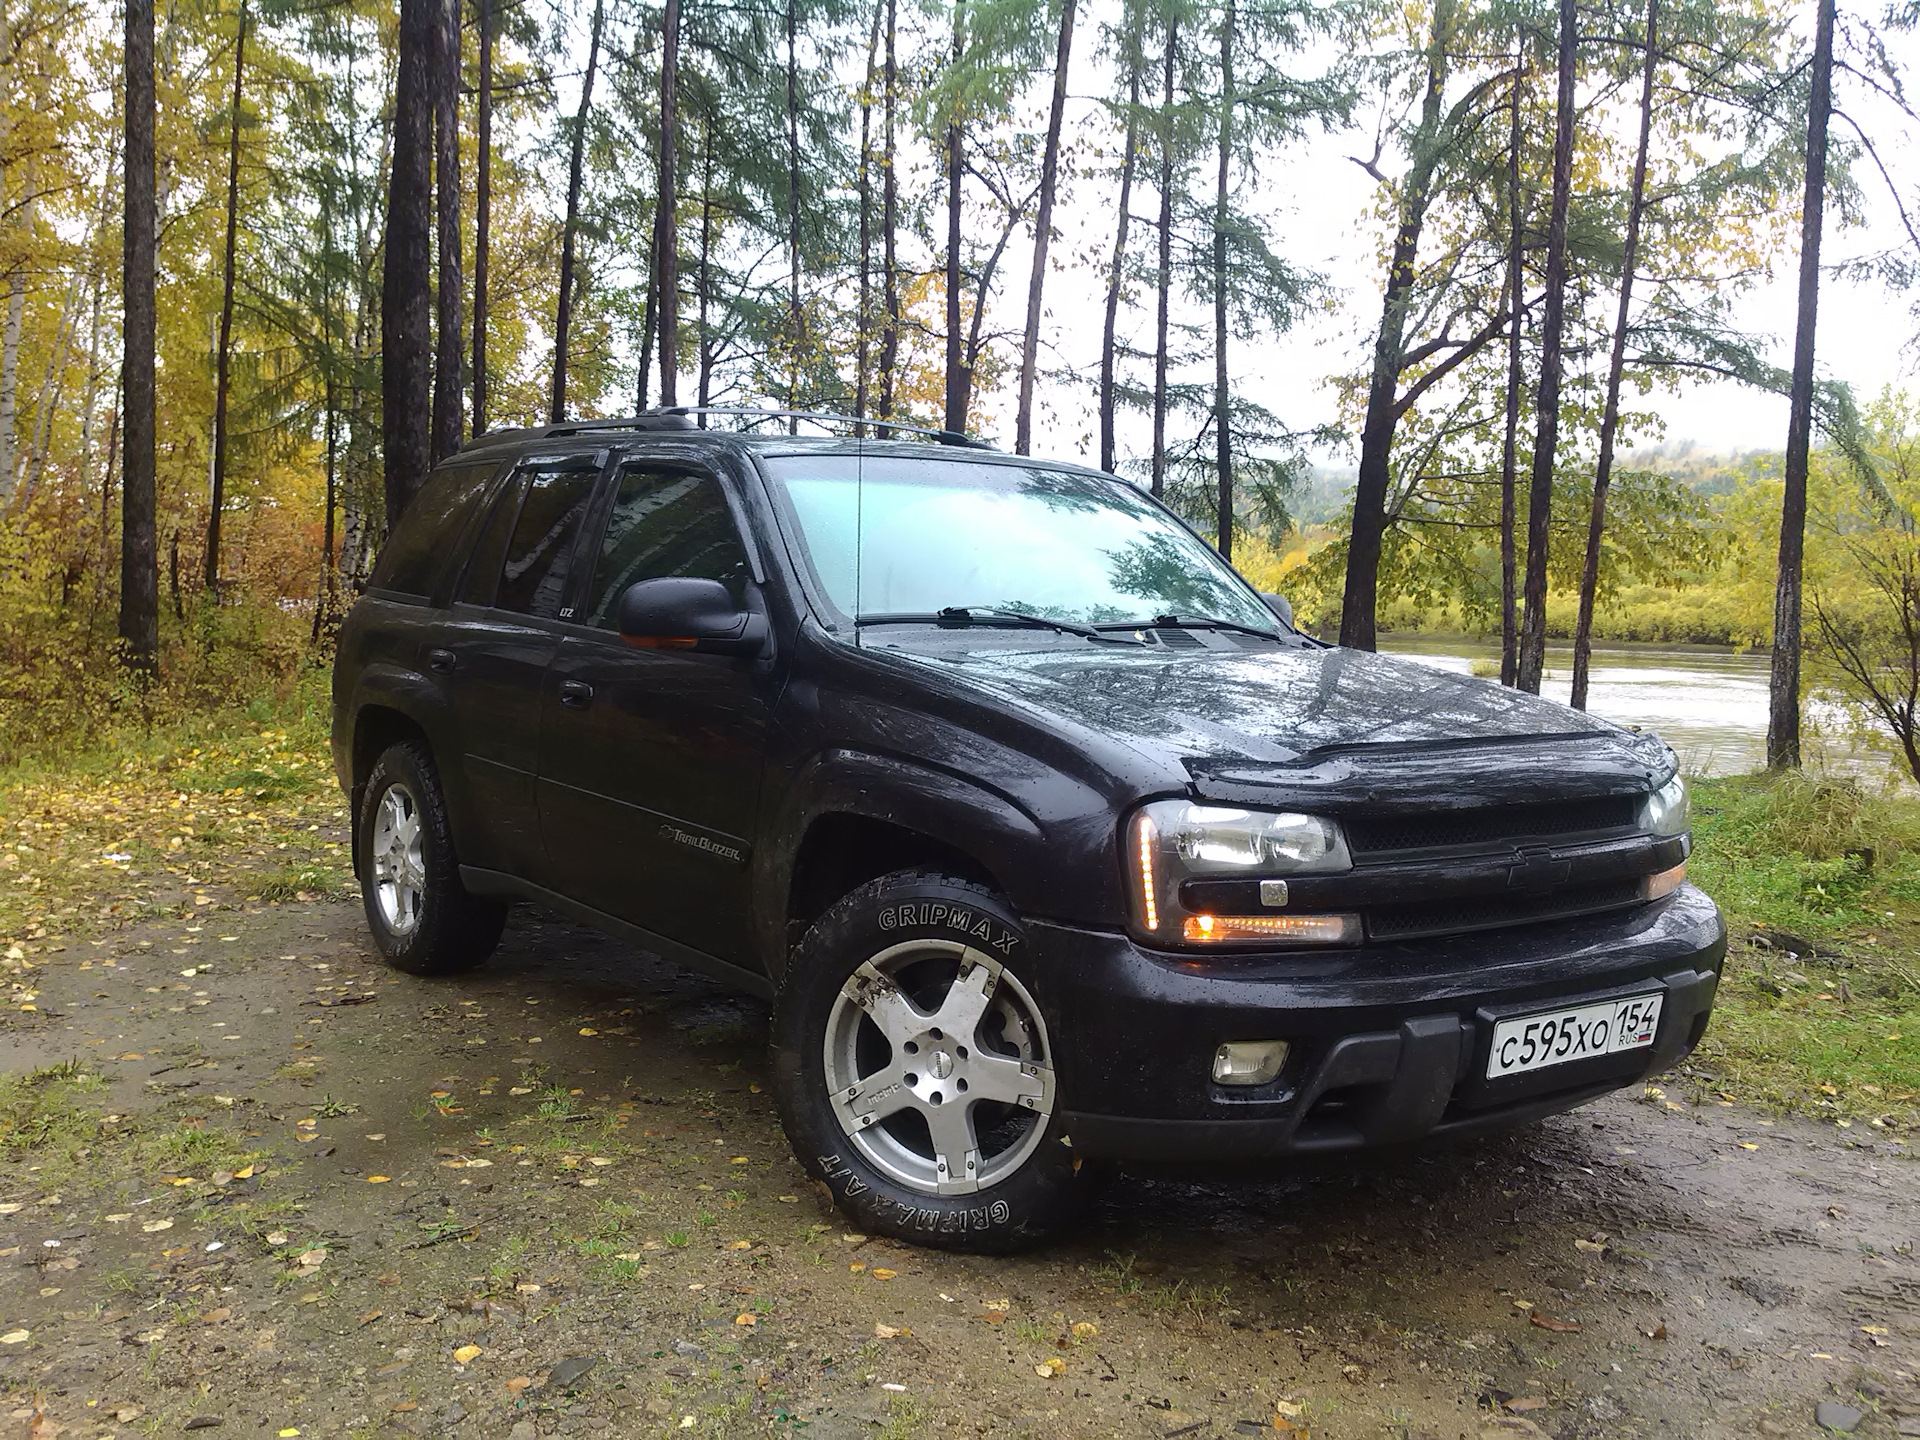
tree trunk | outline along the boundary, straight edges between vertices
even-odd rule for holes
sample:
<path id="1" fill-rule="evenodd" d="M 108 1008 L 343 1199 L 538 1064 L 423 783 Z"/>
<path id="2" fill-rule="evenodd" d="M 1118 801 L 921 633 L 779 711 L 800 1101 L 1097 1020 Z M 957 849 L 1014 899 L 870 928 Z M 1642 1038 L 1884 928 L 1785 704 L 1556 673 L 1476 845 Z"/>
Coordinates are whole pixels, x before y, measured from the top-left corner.
<path id="1" fill-rule="evenodd" d="M 1575 71 L 1578 44 L 1576 0 L 1559 0 L 1558 78 L 1552 197 L 1547 244 L 1542 332 L 1541 379 L 1536 393 L 1537 429 L 1531 468 L 1523 618 L 1517 677 L 1518 688 L 1538 694 L 1544 663 L 1551 502 L 1558 435 L 1566 272 L 1566 236 L 1571 187 Z"/>
<path id="2" fill-rule="evenodd" d="M 1767 759 L 1769 769 L 1797 768 L 1801 764 L 1800 705 L 1802 574 L 1813 402 L 1815 344 L 1831 95 L 1834 0 L 1819 0 L 1808 122 L 1796 332 L 1793 364 L 1770 677 Z"/>
<path id="3" fill-rule="evenodd" d="M 1415 293 L 1418 255 L 1439 148 L 1453 6 L 1449 0 L 1438 0 L 1432 14 L 1421 120 L 1413 138 L 1409 168 L 1402 186 L 1397 229 L 1384 292 L 1383 312 L 1373 352 L 1367 407 L 1363 427 L 1345 579 L 1339 644 L 1371 652 L 1376 646 L 1378 569 L 1386 526 L 1392 444 L 1400 409 L 1399 379 L 1406 362 L 1405 328 Z"/>
<path id="4" fill-rule="evenodd" d="M 124 0 L 125 119 L 125 206 L 123 228 L 123 317 L 122 408 L 124 436 L 121 582 L 118 629 L 128 667 L 150 676 L 158 664 L 158 582 L 155 515 L 155 343 L 156 194 L 154 152 L 155 92 L 152 0 Z"/>
<path id="5" fill-rule="evenodd" d="M 1514 80 L 1511 100 L 1508 168 L 1509 241 L 1507 286 L 1511 306 L 1501 481 L 1501 499 L 1502 651 L 1500 683 L 1511 688 L 1517 681 L 1518 657 L 1516 522 L 1518 425 L 1523 377 L 1524 286 L 1524 217 L 1521 184 L 1521 102 L 1525 58 L 1524 39 L 1516 41 Z"/>
<path id="6" fill-rule="evenodd" d="M 217 343 L 213 447 L 209 513 L 206 532 L 203 581 L 209 595 L 218 600 L 222 517 L 229 442 L 230 356 L 235 283 L 241 111 L 245 47 L 249 15 L 246 0 L 241 1 L 236 38 L 230 124 L 225 226 L 223 292 Z"/>
<path id="7" fill-rule="evenodd" d="M 643 305 L 643 319 L 636 385 L 636 414 L 644 414 L 648 408 L 649 385 L 656 328 L 658 278 L 653 255 L 648 256 L 648 282 Z M 653 238 L 656 253 L 658 248 L 659 218 L 656 210 Z"/>
<path id="8" fill-rule="evenodd" d="M 401 0 L 382 296 L 382 426 L 386 523 L 390 532 L 419 488 L 430 466 L 431 421 L 431 265 L 432 73 L 441 0 Z"/>
<path id="9" fill-rule="evenodd" d="M 677 84 L 680 14 L 679 0 L 665 0 L 663 23 L 663 51 L 660 84 L 661 88 L 660 180 L 657 199 L 658 226 L 655 263 L 660 359 L 660 397 L 663 408 L 677 406 L 677 325 L 678 313 L 676 148 L 678 143 Z"/>
<path id="10" fill-rule="evenodd" d="M 1129 48 L 1126 58 L 1129 85 L 1127 117 L 1123 137 L 1123 159 L 1115 237 L 1105 304 L 1099 388 L 1100 469 L 1112 473 L 1116 464 L 1115 413 L 1116 324 L 1124 277 L 1133 180 L 1135 169 L 1141 62 L 1136 50 Z"/>
<path id="11" fill-rule="evenodd" d="M 18 363 L 24 308 L 24 283 L 18 256 L 8 275 L 7 313 L 4 332 L 0 339 L 0 512 L 11 506 L 16 479 Z M 14 62 L 15 49 L 10 17 L 0 5 L 0 72 L 4 72 L 4 96 L 11 106 L 17 67 Z M 0 153 L 0 213 L 8 208 L 7 195 L 14 126 L 9 115 L 0 115 L 0 139 L 6 146 Z"/>
<path id="12" fill-rule="evenodd" d="M 1233 118 L 1237 100 L 1234 89 L 1233 48 L 1237 19 L 1236 0 L 1227 0 L 1221 32 L 1221 63 L 1222 85 L 1218 142 L 1218 162 L 1212 248 L 1215 357 L 1214 408 L 1217 489 L 1216 544 L 1222 558 L 1231 561 L 1234 487 L 1228 360 L 1228 323 L 1227 226 Z"/>
<path id="13" fill-rule="evenodd" d="M 559 275 L 549 421 L 559 425 L 566 417 L 566 400 L 568 351 L 579 200 L 584 158 L 584 147 L 604 18 L 604 0 L 596 0 L 591 22 L 589 57 L 584 75 L 580 104 L 573 129 Z"/>
<path id="14" fill-rule="evenodd" d="M 487 372 L 488 291 L 490 248 L 492 92 L 493 76 L 493 31 L 492 0 L 476 0 L 478 40 L 476 193 L 472 328 L 472 433 L 477 437 L 486 433 L 488 393 Z"/>
<path id="15" fill-rule="evenodd" d="M 1169 344 L 1174 152 L 1174 93 L 1177 57 L 1177 17 L 1169 17 L 1163 66 L 1160 150 L 1156 332 L 1154 393 L 1152 422 L 1151 493 L 1158 498 L 1164 494 L 1167 463 L 1166 434 L 1168 399 Z"/>
<path id="16" fill-rule="evenodd" d="M 789 263 L 787 409 L 800 409 L 799 382 L 805 338 L 801 299 L 800 189 L 796 0 L 786 0 L 785 11 L 786 64 L 785 95 L 788 153 L 787 228 Z M 789 416 L 788 433 L 797 433 L 797 419 Z"/>
<path id="17" fill-rule="evenodd" d="M 860 143 L 858 177 L 858 227 L 859 267 L 857 303 L 856 385 L 854 411 L 856 419 L 865 419 L 870 403 L 872 226 L 872 101 L 883 9 L 876 3 L 870 35 L 864 81 L 860 93 Z M 856 425 L 855 436 L 865 436 L 865 428 Z"/>
<path id="18" fill-rule="evenodd" d="M 1613 337 L 1575 632 L 1571 686 L 1571 706 L 1584 711 L 1587 707 L 1592 627 L 1605 521 L 1605 504 L 1610 482 L 1619 415 L 1630 308 L 1644 206 L 1654 86 L 1656 77 L 1658 0 L 1647 0 L 1646 31 L 1638 144 L 1630 188 L 1617 319 Z"/>
<path id="19" fill-rule="evenodd" d="M 1053 89 L 1042 167 L 1023 347 L 1016 421 L 1016 454 L 1031 454 L 1033 397 L 1044 285 L 1058 173 L 1060 141 L 1066 99 L 1076 0 L 1063 0 Z"/>
<path id="20" fill-rule="evenodd" d="M 896 117 L 898 96 L 897 35 L 896 0 L 886 0 L 884 75 L 883 84 L 882 233 L 882 277 L 884 321 L 878 370 L 879 402 L 877 412 L 881 417 L 891 417 L 894 407 L 895 373 L 898 361 L 901 316 L 897 260 L 898 190 L 896 170 Z"/>
<path id="21" fill-rule="evenodd" d="M 713 359 L 709 315 L 711 297 L 712 193 L 714 170 L 712 147 L 712 119 L 709 113 L 703 117 L 701 129 L 701 152 L 702 170 L 700 243 L 696 285 L 697 317 L 697 406 L 705 408 L 710 402 Z M 706 428 L 708 417 L 702 413 L 698 421 L 701 428 Z"/>
<path id="22" fill-rule="evenodd" d="M 459 450 L 463 440 L 462 392 L 465 386 L 464 361 L 461 214 L 459 99 L 462 75 L 461 0 L 441 0 L 440 32 L 435 81 L 436 186 L 438 255 L 436 280 L 437 340 L 432 411 L 432 459 L 436 463 Z"/>
<path id="23" fill-rule="evenodd" d="M 959 100 L 956 94 L 945 132 L 945 154 L 947 189 L 947 230 L 945 256 L 945 304 L 947 332 L 945 350 L 945 428 L 954 432 L 965 432 L 971 385 L 965 366 L 961 292 L 962 262 L 962 186 L 964 171 L 963 133 L 960 119 Z M 955 0 L 952 39 L 952 62 L 957 68 L 963 56 L 965 0 Z"/>

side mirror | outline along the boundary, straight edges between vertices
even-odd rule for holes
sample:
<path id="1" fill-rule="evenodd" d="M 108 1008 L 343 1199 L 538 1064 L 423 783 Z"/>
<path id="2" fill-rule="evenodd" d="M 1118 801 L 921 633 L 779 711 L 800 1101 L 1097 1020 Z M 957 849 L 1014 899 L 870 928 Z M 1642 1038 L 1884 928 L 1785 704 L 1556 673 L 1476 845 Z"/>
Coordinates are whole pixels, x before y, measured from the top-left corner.
<path id="1" fill-rule="evenodd" d="M 1290 629 L 1295 628 L 1293 609 L 1289 601 L 1283 596 L 1273 593 L 1261 592 L 1261 598 L 1272 612 Z"/>
<path id="2" fill-rule="evenodd" d="M 716 654 L 757 655 L 763 650 L 769 632 L 764 615 L 739 607 L 724 584 L 708 578 L 663 577 L 636 582 L 623 593 L 618 608 L 618 630 L 625 643 L 639 648 L 684 649 Z"/>

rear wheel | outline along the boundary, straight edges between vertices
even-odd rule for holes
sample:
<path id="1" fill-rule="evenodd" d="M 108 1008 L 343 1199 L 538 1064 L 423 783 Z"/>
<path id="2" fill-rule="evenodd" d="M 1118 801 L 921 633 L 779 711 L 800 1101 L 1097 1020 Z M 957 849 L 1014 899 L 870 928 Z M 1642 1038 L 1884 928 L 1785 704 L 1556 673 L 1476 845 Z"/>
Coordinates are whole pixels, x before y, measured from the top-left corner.
<path id="1" fill-rule="evenodd" d="M 1025 940 L 1017 919 L 996 895 L 967 881 L 911 870 L 873 881 L 842 899 L 811 929 L 792 963 L 776 1007 L 773 1041 L 783 1123 L 800 1156 L 862 1228 L 930 1245 L 988 1253 L 1037 1244 L 1067 1220 L 1077 1192 L 1075 1163 L 1059 1124 L 1052 1036 L 1025 971 Z"/>
<path id="2" fill-rule="evenodd" d="M 443 797 L 430 753 L 418 742 L 400 742 L 383 751 L 364 788 L 358 820 L 360 881 L 370 930 L 384 957 L 398 969 L 425 975 L 457 973 L 481 964 L 496 947 L 504 926 L 506 905 L 471 895 L 462 884 Z"/>

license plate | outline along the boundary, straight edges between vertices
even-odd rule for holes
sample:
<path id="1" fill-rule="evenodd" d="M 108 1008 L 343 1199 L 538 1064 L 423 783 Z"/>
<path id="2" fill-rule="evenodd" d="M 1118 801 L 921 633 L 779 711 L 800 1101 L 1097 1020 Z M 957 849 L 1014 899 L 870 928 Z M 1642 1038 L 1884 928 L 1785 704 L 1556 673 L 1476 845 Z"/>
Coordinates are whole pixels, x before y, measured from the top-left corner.
<path id="1" fill-rule="evenodd" d="M 1658 1025 L 1663 996 L 1657 993 L 1516 1018 L 1496 1023 L 1486 1075 L 1489 1080 L 1652 1045 Z"/>

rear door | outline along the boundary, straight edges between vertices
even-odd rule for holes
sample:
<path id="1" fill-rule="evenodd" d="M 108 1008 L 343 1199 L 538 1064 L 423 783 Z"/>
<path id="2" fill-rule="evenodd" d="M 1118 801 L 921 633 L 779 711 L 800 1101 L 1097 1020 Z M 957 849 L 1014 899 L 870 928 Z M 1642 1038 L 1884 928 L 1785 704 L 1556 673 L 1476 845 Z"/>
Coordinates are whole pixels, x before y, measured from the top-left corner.
<path id="1" fill-rule="evenodd" d="M 543 677 L 559 643 L 562 613 L 604 452 L 530 457 L 517 464 L 495 497 L 444 622 L 423 661 L 442 685 L 458 727 L 468 823 L 461 834 L 462 862 L 545 884 L 550 870 L 540 834 L 535 789 Z"/>
<path id="2" fill-rule="evenodd" d="M 746 607 L 764 605 L 734 508 L 718 474 L 688 460 L 628 459 L 617 467 L 575 624 L 568 626 L 548 675 L 541 740 L 539 808 L 557 890 L 586 904 L 725 960 L 748 956 L 747 865 L 771 712 L 784 668 L 771 651 L 758 659 L 628 647 L 616 633 L 618 599 L 633 582 L 670 575 L 717 579 Z"/>

